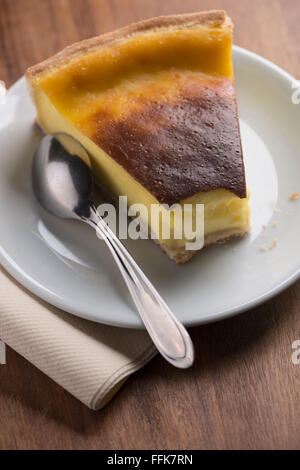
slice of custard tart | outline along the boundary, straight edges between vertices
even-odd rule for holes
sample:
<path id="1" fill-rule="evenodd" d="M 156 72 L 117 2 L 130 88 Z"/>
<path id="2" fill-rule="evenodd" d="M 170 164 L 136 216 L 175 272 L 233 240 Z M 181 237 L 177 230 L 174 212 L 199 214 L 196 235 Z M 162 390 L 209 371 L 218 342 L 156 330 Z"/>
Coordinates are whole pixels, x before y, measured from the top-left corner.
<path id="1" fill-rule="evenodd" d="M 226 240 L 234 236 L 242 236 L 249 231 L 249 210 L 232 65 L 232 23 L 225 11 L 213 11 L 154 18 L 72 45 L 45 61 L 28 69 L 26 73 L 27 82 L 38 113 L 38 121 L 46 133 L 64 132 L 71 135 L 81 142 L 90 155 L 97 184 L 113 197 L 127 196 L 128 205 L 143 203 L 151 214 L 151 204 L 169 205 L 204 204 L 205 234 L 205 246 Z M 162 250 L 178 264 L 187 261 L 196 251 L 186 250 L 186 237 L 164 239 L 159 232 L 157 238 Z"/>

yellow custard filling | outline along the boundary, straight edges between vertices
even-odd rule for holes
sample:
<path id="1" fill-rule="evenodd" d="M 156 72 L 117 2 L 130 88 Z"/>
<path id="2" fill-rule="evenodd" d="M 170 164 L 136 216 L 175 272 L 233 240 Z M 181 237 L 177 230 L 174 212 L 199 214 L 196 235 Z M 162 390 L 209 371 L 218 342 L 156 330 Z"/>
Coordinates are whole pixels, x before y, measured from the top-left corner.
<path id="1" fill-rule="evenodd" d="M 189 29 L 175 27 L 165 30 L 134 34 L 125 41 L 117 41 L 113 44 L 71 57 L 70 60 L 34 77 L 32 81 L 34 97 L 40 122 L 44 130 L 49 133 L 62 132 L 68 133 L 80 141 L 90 154 L 97 183 L 115 196 L 127 195 L 129 205 L 143 203 L 150 213 L 152 204 L 158 204 L 157 198 L 134 178 L 126 169 L 105 152 L 94 136 L 101 131 L 102 122 L 126 120 L 132 113 L 141 111 L 149 100 L 154 103 L 174 103 L 182 90 L 186 90 L 190 83 L 222 79 L 232 81 L 233 75 L 231 56 L 231 30 L 217 28 L 208 28 L 200 25 Z M 205 237 L 220 233 L 244 232 L 249 228 L 249 207 L 247 198 L 239 198 L 231 191 L 221 188 L 198 193 L 179 203 L 205 204 Z M 172 250 L 184 249 L 185 239 L 177 240 L 173 238 L 164 241 L 159 232 L 158 237 L 162 243 Z M 157 121 L 153 121 L 153 129 L 157 127 Z"/>
<path id="2" fill-rule="evenodd" d="M 103 185 L 110 193 L 117 196 L 122 195 L 126 195 L 128 199 L 128 205 L 143 203 L 147 208 L 149 215 L 151 212 L 151 204 L 158 204 L 158 200 L 129 174 L 128 172 L 101 149 L 90 139 L 82 133 L 71 123 L 62 116 L 44 93 L 38 90 L 36 96 L 39 112 L 39 118 L 43 128 L 49 133 L 64 132 L 73 136 L 80 141 L 92 157 L 94 173 L 96 180 L 100 187 Z M 217 189 L 217 190 L 199 193 L 181 202 L 182 203 L 205 204 L 205 236 L 227 230 L 229 231 L 234 229 L 241 230 L 245 229 L 249 226 L 250 212 L 248 200 L 239 198 L 233 193 L 223 189 Z M 183 248 L 186 242 L 184 238 L 181 240 L 172 239 L 163 241 L 159 233 L 158 235 L 159 240 L 173 249 Z"/>

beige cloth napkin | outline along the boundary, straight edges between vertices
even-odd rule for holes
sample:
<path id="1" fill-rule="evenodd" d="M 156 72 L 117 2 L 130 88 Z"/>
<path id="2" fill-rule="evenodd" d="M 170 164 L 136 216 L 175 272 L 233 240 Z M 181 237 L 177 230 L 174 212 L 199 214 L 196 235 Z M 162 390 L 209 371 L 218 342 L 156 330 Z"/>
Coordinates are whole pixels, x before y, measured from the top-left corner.
<path id="1" fill-rule="evenodd" d="M 112 397 L 121 386 L 129 375 L 139 369 L 155 355 L 156 351 L 146 331 L 111 327 L 87 321 L 66 313 L 44 302 L 31 294 L 13 280 L 0 266 L 0 339 L 20 354 L 89 407 L 95 410 L 104 406 Z"/>

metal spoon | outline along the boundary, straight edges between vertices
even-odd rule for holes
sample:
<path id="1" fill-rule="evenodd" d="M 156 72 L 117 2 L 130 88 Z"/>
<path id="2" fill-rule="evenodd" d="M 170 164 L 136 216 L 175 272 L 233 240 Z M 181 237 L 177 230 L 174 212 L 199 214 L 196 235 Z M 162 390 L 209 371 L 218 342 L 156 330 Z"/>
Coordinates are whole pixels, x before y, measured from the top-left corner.
<path id="1" fill-rule="evenodd" d="M 52 214 L 64 218 L 70 218 L 82 220 L 100 232 L 121 272 L 134 302 L 148 332 L 157 348 L 165 359 L 173 365 L 180 368 L 186 368 L 192 365 L 194 358 L 194 350 L 192 342 L 186 330 L 170 310 L 151 283 L 119 240 L 99 215 L 92 200 L 93 182 L 90 159 L 86 151 L 79 142 L 67 134 L 60 133 L 45 136 L 39 144 L 34 156 L 32 170 L 32 184 L 35 195 L 42 207 Z"/>

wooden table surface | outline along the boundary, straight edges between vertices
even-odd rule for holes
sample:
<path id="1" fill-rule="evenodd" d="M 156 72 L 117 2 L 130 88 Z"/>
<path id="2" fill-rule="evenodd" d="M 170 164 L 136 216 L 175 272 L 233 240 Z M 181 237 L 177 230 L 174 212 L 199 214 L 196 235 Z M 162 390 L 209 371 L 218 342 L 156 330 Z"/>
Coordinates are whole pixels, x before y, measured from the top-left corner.
<path id="1" fill-rule="evenodd" d="M 300 338 L 300 282 L 264 305 L 238 317 L 219 323 L 196 328 L 191 331 L 197 354 L 197 362 L 190 371 L 177 371 L 158 357 L 128 380 L 127 384 L 104 410 L 97 412 L 91 411 L 13 351 L 7 350 L 7 366 L 0 366 L 0 449 L 234 449 L 300 449 L 300 366 L 293 365 L 291 358 L 293 341 Z M 38 62 L 70 43 L 145 18 L 162 14 L 189 12 L 213 8 L 225 8 L 235 22 L 235 43 L 265 56 L 300 79 L 300 0 L 66 0 L 0 0 L 0 78 L 10 85 L 23 74 L 27 66 Z"/>

